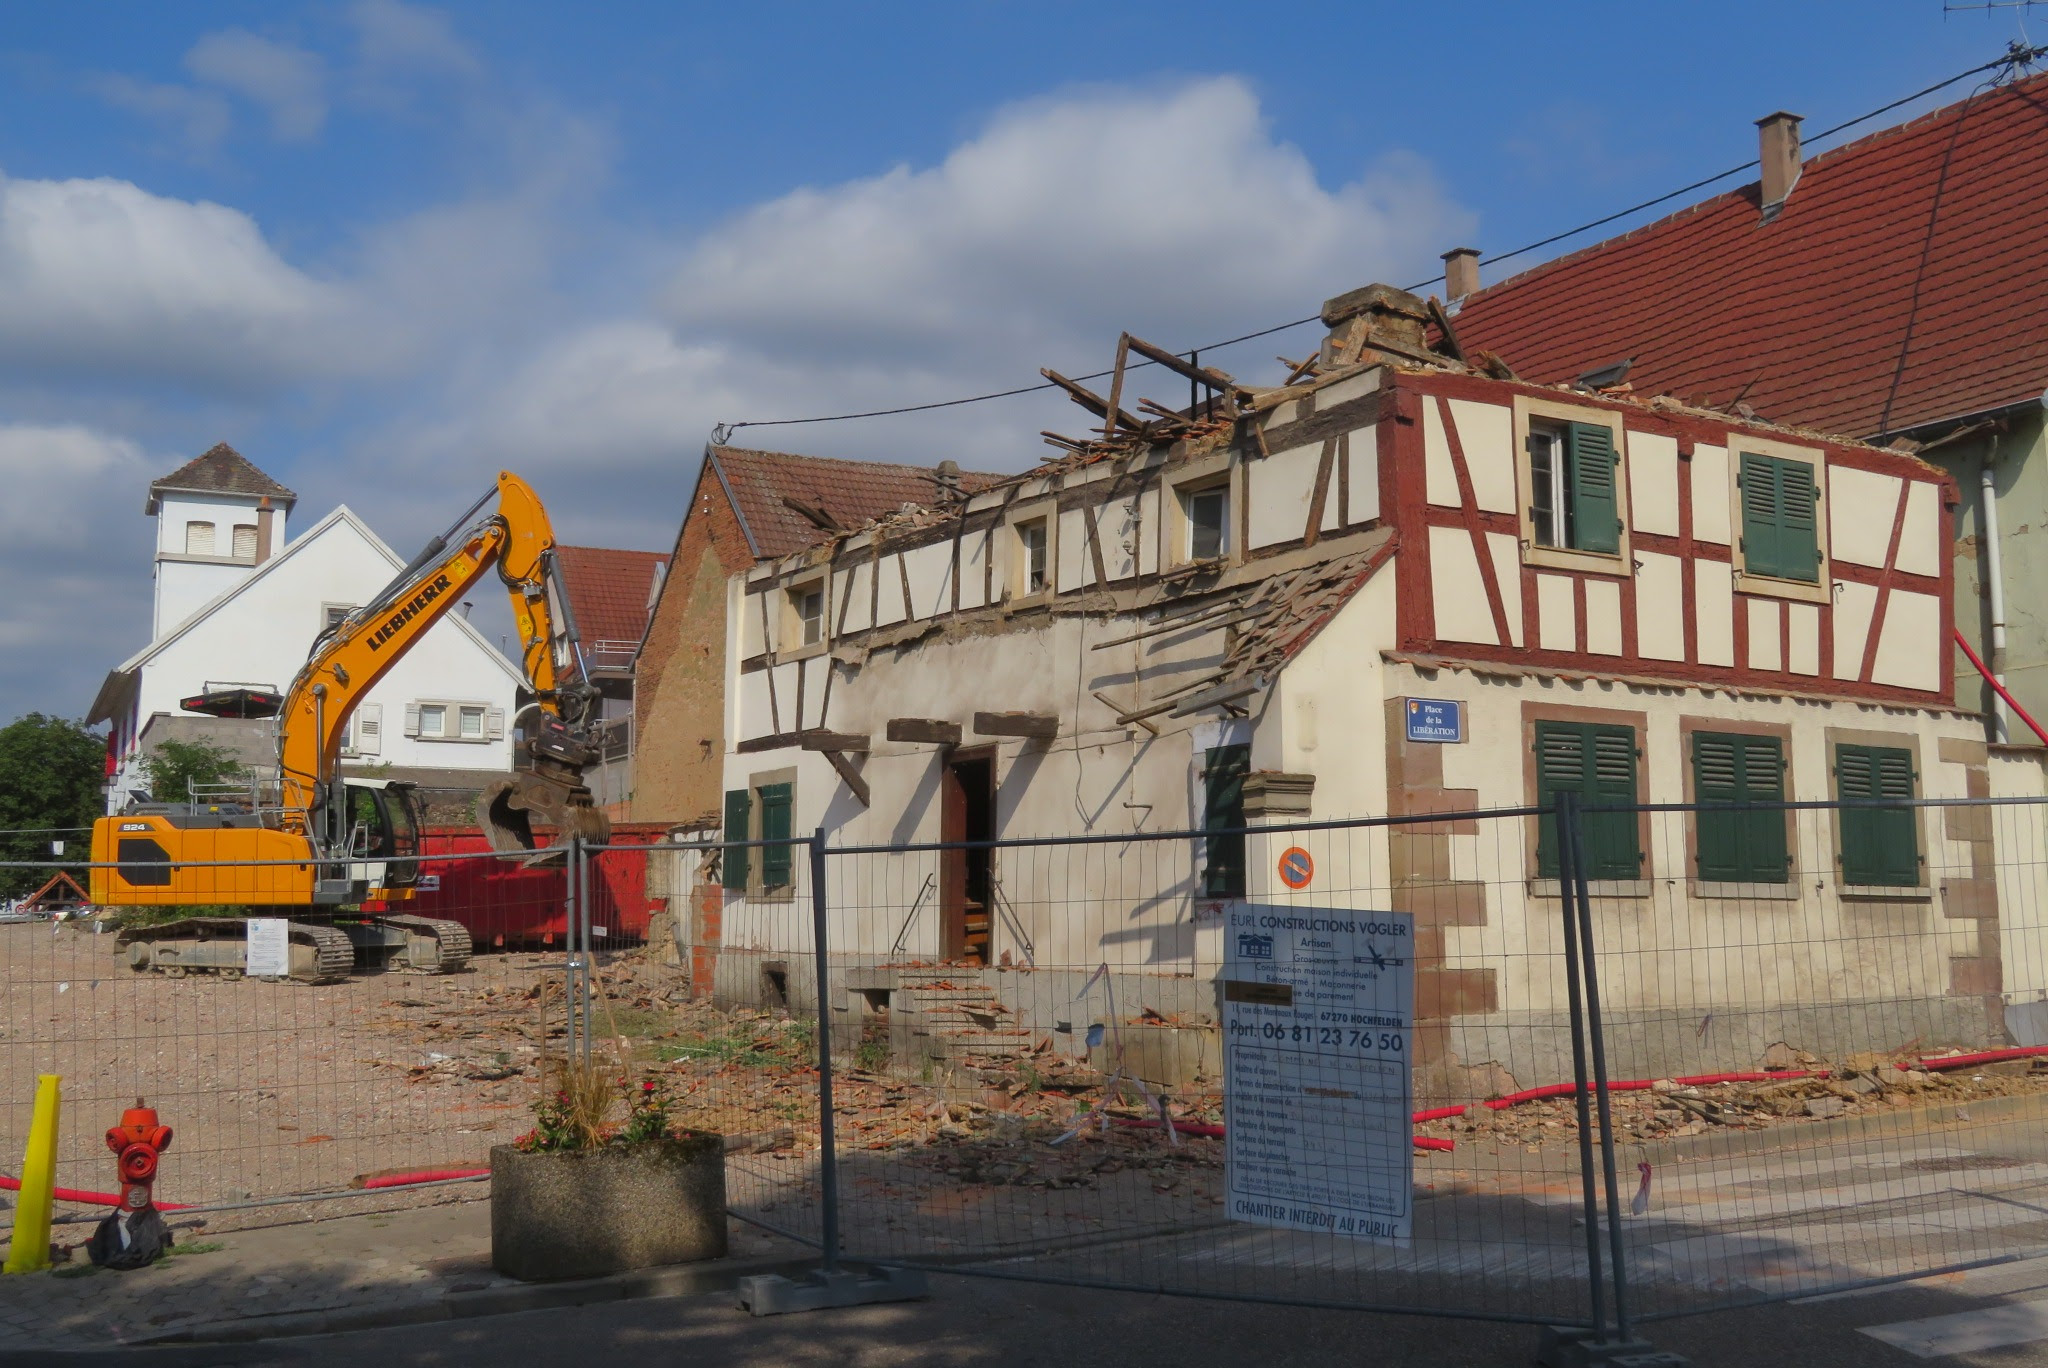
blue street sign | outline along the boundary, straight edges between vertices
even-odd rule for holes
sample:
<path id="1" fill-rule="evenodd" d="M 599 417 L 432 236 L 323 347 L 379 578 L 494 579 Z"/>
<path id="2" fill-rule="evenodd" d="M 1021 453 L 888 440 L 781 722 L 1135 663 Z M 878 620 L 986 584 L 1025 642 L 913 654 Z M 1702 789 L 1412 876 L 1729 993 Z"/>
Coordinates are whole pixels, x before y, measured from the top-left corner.
<path id="1" fill-rule="evenodd" d="M 1430 743 L 1459 743 L 1464 741 L 1462 703 L 1458 701 L 1410 698 L 1406 703 L 1406 739 L 1411 742 Z"/>

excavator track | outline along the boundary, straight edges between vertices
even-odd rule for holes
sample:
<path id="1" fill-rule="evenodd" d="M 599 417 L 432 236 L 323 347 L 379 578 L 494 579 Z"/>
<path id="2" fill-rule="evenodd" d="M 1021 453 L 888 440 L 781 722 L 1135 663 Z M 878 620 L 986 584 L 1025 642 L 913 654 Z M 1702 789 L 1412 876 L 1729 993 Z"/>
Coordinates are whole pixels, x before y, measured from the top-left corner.
<path id="1" fill-rule="evenodd" d="M 154 972 L 173 977 L 207 973 L 224 978 L 242 978 L 246 972 L 246 918 L 196 917 L 158 925 L 125 928 L 117 939 L 128 946 L 128 965 L 138 973 Z M 355 963 L 355 946 L 341 930 L 329 925 L 292 921 L 288 923 L 288 941 L 291 947 L 289 981 L 308 983 L 329 982 L 347 978 Z"/>
<path id="2" fill-rule="evenodd" d="M 474 952 L 469 930 L 459 922 L 413 915 L 383 915 L 376 918 L 380 925 L 402 930 L 408 935 L 408 946 L 393 962 L 392 968 L 427 974 L 446 974 L 459 972 L 467 966 Z"/>

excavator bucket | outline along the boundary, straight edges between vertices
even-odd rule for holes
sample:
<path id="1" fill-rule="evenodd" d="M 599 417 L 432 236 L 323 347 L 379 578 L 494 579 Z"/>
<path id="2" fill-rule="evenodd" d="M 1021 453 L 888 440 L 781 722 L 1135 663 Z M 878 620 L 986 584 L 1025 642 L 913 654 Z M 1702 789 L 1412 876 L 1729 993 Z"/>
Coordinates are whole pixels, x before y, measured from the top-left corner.
<path id="1" fill-rule="evenodd" d="M 528 854 L 525 864 L 530 867 L 565 861 L 569 842 L 579 838 L 587 843 L 602 844 L 610 838 L 610 820 L 592 804 L 589 791 L 583 786 L 542 774 L 523 772 L 488 786 L 476 799 L 476 816 L 493 849 L 503 854 Z M 554 828 L 553 840 L 540 848 L 533 827 L 538 824 Z"/>

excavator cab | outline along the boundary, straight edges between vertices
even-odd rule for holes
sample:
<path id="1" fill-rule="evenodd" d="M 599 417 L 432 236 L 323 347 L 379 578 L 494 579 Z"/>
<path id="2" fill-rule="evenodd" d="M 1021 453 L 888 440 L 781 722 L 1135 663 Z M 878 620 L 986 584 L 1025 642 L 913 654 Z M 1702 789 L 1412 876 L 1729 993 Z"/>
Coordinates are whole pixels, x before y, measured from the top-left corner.
<path id="1" fill-rule="evenodd" d="M 406 898 L 417 884 L 423 811 L 416 786 L 409 782 L 352 778 L 343 781 L 347 827 L 344 838 L 350 863 L 349 880 L 370 889 L 369 897 Z"/>

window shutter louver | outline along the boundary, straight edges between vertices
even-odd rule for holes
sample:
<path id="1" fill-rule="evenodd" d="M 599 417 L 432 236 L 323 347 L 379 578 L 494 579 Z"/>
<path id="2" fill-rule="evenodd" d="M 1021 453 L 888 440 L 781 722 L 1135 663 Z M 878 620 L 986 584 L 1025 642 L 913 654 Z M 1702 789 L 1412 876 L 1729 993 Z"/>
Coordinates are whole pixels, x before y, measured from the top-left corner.
<path id="1" fill-rule="evenodd" d="M 1920 883 L 1917 816 L 1913 808 L 1845 806 L 1839 812 L 1842 878 L 1850 886 L 1917 887 Z M 1915 795 L 1911 752 L 1905 749 L 1846 745 L 1836 747 L 1837 794 L 1845 802 L 1888 800 L 1910 801 Z"/>
<path id="2" fill-rule="evenodd" d="M 365 703 L 358 708 L 355 721 L 355 739 L 357 752 L 364 755 L 381 754 L 381 719 L 382 705 L 377 703 Z"/>
<path id="3" fill-rule="evenodd" d="M 405 705 L 404 722 L 404 734 L 410 738 L 418 738 L 420 734 L 420 705 L 416 702 L 410 702 Z"/>
<path id="4" fill-rule="evenodd" d="M 793 785 L 783 784 L 761 785 L 757 791 L 761 812 L 761 839 L 770 841 L 785 840 L 792 834 L 792 811 Z M 766 888 L 782 888 L 790 885 L 793 860 L 792 847 L 784 845 L 763 846 L 761 854 L 762 882 Z"/>
<path id="5" fill-rule="evenodd" d="M 496 741 L 504 739 L 506 714 L 502 707 L 489 707 L 486 714 L 486 736 L 488 740 Z"/>
<path id="6" fill-rule="evenodd" d="M 1584 551 L 1617 553 L 1620 546 L 1620 525 L 1617 486 L 1618 457 L 1611 428 L 1599 424 L 1568 423 L 1567 435 L 1575 547 Z"/>
<path id="7" fill-rule="evenodd" d="M 1696 817 L 1697 862 L 1700 879 L 1726 882 L 1783 883 L 1789 878 L 1785 812 L 1781 809 L 1722 811 L 1701 810 Z M 1775 737 L 1695 733 L 1693 739 L 1695 802 L 1734 805 L 1780 802 L 1784 795 L 1784 765 L 1781 741 Z"/>
<path id="8" fill-rule="evenodd" d="M 1636 735 L 1632 728 L 1570 723 L 1539 722 L 1536 726 L 1535 743 L 1539 805 L 1550 806 L 1560 790 L 1578 793 L 1587 805 L 1633 805 L 1637 802 Z M 1587 812 L 1582 821 L 1588 879 L 1635 879 L 1641 875 L 1641 857 L 1635 812 Z M 1559 876 L 1554 818 L 1539 818 L 1538 873 L 1542 878 Z"/>
<path id="9" fill-rule="evenodd" d="M 723 837 L 726 841 L 743 841 L 751 839 L 749 832 L 751 805 L 749 793 L 744 789 L 727 791 L 725 798 L 725 815 Z M 744 893 L 748 883 L 751 850 L 743 848 L 727 848 L 722 855 L 722 885 L 726 890 Z"/>
<path id="10" fill-rule="evenodd" d="M 1745 567 L 1749 573 L 1781 578 L 1817 581 L 1819 558 L 1816 488 L 1813 468 L 1808 462 L 1742 453 L 1739 478 L 1743 524 L 1741 533 Z"/>

